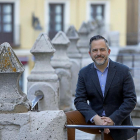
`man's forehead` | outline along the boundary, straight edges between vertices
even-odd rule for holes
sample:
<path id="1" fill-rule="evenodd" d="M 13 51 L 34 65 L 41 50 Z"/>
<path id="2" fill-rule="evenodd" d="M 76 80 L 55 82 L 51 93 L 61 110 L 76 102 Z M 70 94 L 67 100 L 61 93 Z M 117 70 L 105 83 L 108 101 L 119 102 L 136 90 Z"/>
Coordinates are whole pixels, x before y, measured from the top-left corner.
<path id="1" fill-rule="evenodd" d="M 104 40 L 103 39 L 101 40 L 96 40 L 91 43 L 92 48 L 95 47 L 99 47 L 106 48 L 106 44 Z"/>
<path id="2" fill-rule="evenodd" d="M 102 39 L 98 39 L 100 40 L 94 40 L 93 39 L 92 44 L 96 44 L 101 43 L 105 44 L 105 41 Z"/>

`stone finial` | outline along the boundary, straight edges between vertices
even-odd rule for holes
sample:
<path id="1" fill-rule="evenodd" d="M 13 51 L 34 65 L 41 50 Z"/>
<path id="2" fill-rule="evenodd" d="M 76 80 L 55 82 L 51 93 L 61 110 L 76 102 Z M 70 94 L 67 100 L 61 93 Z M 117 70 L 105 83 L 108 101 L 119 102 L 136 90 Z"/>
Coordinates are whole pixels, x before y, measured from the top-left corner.
<path id="1" fill-rule="evenodd" d="M 53 37 L 52 43 L 54 46 L 56 50 L 56 52 L 53 57 L 51 63 L 54 68 L 69 68 L 71 67 L 71 63 L 69 58 L 68 57 L 66 53 L 68 46 L 70 43 L 69 39 L 68 38 L 65 34 L 64 32 L 60 31 L 59 31 L 54 38 Z"/>
<path id="2" fill-rule="evenodd" d="M 82 55 L 82 57 L 85 57 L 83 58 L 88 57 L 89 57 L 88 51 L 89 37 L 88 39 L 89 30 L 87 26 L 87 23 L 83 22 L 78 32 L 79 34 L 80 39 L 79 40 L 78 39 L 77 46 L 79 50 Z"/>
<path id="3" fill-rule="evenodd" d="M 79 36 L 74 26 L 70 26 L 67 31 L 66 33 L 67 37 L 71 40 L 74 39 L 78 40 L 79 38 Z"/>
<path id="4" fill-rule="evenodd" d="M 1 43 L 0 50 L 0 73 L 4 73 L 15 72 L 23 72 L 24 70 L 24 68 L 22 64 L 18 59 L 11 47 L 9 43 L 3 43 L 2 45 Z"/>
<path id="5" fill-rule="evenodd" d="M 93 25 L 92 21 L 88 21 L 87 23 L 88 29 L 89 27 L 89 32 L 93 32 L 94 31 L 96 27 Z"/>
<path id="6" fill-rule="evenodd" d="M 83 34 L 81 33 L 85 34 L 88 34 L 89 32 L 87 25 L 85 22 L 83 22 L 78 32 L 78 33 Z"/>
<path id="7" fill-rule="evenodd" d="M 51 43 L 51 42 L 49 38 L 47 35 L 48 34 L 42 33 L 38 36 L 38 37 L 31 50 L 31 53 L 36 53 L 37 51 L 37 53 L 41 52 L 45 53 L 43 52 L 53 52 L 54 54 L 55 50 L 56 49 L 54 49 L 52 44 Z"/>
<path id="8" fill-rule="evenodd" d="M 27 112 L 29 108 L 29 104 L 26 97 L 26 93 L 25 95 L 20 89 L 19 85 L 19 81 L 20 77 L 24 70 L 23 66 L 16 56 L 9 43 L 2 43 L 4 44 L 0 45 L 0 86 L 1 84 L 0 91 L 0 113 L 18 113 Z"/>
<path id="9" fill-rule="evenodd" d="M 57 110 L 58 108 L 58 85 L 59 85 L 58 81 L 58 77 L 50 63 L 51 57 L 52 57 L 55 50 L 49 38 L 46 33 L 41 33 L 37 39 L 31 50 L 31 53 L 34 55 L 35 59 L 35 63 L 34 67 L 31 72 L 31 73 L 28 77 L 28 87 L 27 85 L 28 91 L 27 96 L 30 101 L 32 101 L 37 97 L 36 92 L 40 91 L 44 97 L 43 99 L 38 102 L 38 107 L 39 111 L 46 110 Z"/>
<path id="10" fill-rule="evenodd" d="M 64 32 L 60 31 L 59 31 L 52 40 L 52 44 L 55 45 L 59 45 L 57 44 L 62 45 L 69 45 L 70 42 L 68 38 L 67 37 Z"/>
<path id="11" fill-rule="evenodd" d="M 77 47 L 77 42 L 79 38 L 79 36 L 74 26 L 70 26 L 67 31 L 66 34 L 70 41 L 71 42 L 67 50 L 67 53 L 70 58 L 81 58 L 82 57 Z"/>
<path id="12" fill-rule="evenodd" d="M 54 38 L 53 37 L 52 43 L 56 49 L 56 52 L 53 57 L 51 61 L 52 66 L 54 67 L 58 76 L 60 81 L 59 82 L 60 88 L 59 92 L 60 100 L 60 105 L 59 103 L 60 109 L 70 109 L 71 107 L 72 94 L 71 93 L 71 84 L 70 86 L 71 80 L 71 74 L 70 69 L 72 65 L 71 61 L 67 55 L 67 49 L 70 42 L 68 38 L 67 37 L 64 32 L 60 31 L 61 32 L 58 32 Z"/>
<path id="13" fill-rule="evenodd" d="M 42 81 L 51 80 L 49 79 L 53 80 L 57 80 L 58 77 L 57 76 L 54 69 L 53 68 L 50 63 L 50 60 L 52 56 L 55 51 L 55 50 L 49 38 L 46 33 L 41 33 L 34 44 L 31 50 L 31 53 L 34 55 L 35 59 L 35 63 L 34 67 L 31 72 L 31 74 L 28 78 L 29 81 L 35 81 L 40 80 Z"/>

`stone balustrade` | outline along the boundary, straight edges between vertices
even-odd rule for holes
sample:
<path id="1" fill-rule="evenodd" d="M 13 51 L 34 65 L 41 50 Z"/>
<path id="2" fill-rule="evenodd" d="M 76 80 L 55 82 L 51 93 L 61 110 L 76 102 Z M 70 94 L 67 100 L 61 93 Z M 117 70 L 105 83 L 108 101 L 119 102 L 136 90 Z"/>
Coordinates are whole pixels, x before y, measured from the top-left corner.
<path id="1" fill-rule="evenodd" d="M 31 101 L 36 97 L 35 92 L 40 91 L 43 93 L 44 97 L 44 99 L 39 101 L 38 104 L 38 109 L 39 111 L 48 110 L 57 110 L 59 109 L 58 102 L 59 101 L 58 90 L 59 86 L 58 77 L 50 63 L 50 60 L 53 55 L 53 54 L 55 51 L 55 50 L 52 45 L 50 40 L 46 34 L 40 34 L 36 41 L 31 50 L 31 52 L 34 56 L 35 60 L 35 64 L 33 69 L 32 69 L 31 73 L 28 77 L 28 91 L 27 96 L 30 101 Z"/>
<path id="2" fill-rule="evenodd" d="M 22 64 L 18 59 L 9 43 L 2 43 L 4 44 L 0 45 L 0 86 L 0 113 L 19 113 L 28 112 L 29 108 L 30 108 L 29 103 L 27 100 L 26 94 L 22 92 L 19 86 L 19 80 L 24 70 L 24 68 Z"/>
<path id="3" fill-rule="evenodd" d="M 77 47 L 77 42 L 79 38 L 78 34 L 74 26 L 70 26 L 67 31 L 66 34 L 70 41 L 70 44 L 67 50 L 67 55 L 69 56 L 71 63 L 72 61 L 71 72 L 71 87 L 72 95 L 76 94 L 75 93 L 76 86 L 78 78 L 78 74 L 81 67 L 81 60 L 82 56 L 79 51 Z"/>
<path id="4" fill-rule="evenodd" d="M 71 90 L 71 68 L 72 64 L 68 56 L 67 55 L 67 50 L 68 46 L 70 43 L 69 39 L 67 37 L 64 32 L 61 31 L 60 30 L 52 40 L 52 44 L 53 44 L 56 50 L 56 54 L 55 52 L 54 55 L 51 61 L 52 66 L 54 67 L 58 76 L 60 85 L 59 91 L 60 101 L 59 106 L 60 104 L 60 109 L 66 110 L 70 110 L 71 108 L 72 93 Z"/>
<path id="5" fill-rule="evenodd" d="M 58 110 L 58 87 L 59 83 L 58 81 L 58 77 L 55 72 L 55 71 L 50 64 L 50 59 L 55 50 L 46 34 L 41 34 L 38 38 L 33 47 L 31 51 L 35 58 L 35 65 L 30 76 L 28 78 L 28 97 L 30 101 L 35 97 L 37 92 L 41 91 L 45 97 L 38 103 L 39 111 L 41 112 L 30 111 L 29 101 L 27 99 L 26 95 L 20 90 L 19 83 L 19 79 L 21 75 L 24 71 L 24 67 L 19 60 L 8 43 L 3 43 L 5 44 L 0 45 L 0 82 L 1 86 L 0 91 L 0 132 L 1 133 L 0 138 L 2 140 L 40 140 L 38 139 L 44 140 L 46 139 L 53 140 L 57 139 L 62 140 L 67 140 L 66 130 L 64 126 L 66 122 L 66 116 L 62 110 Z"/>

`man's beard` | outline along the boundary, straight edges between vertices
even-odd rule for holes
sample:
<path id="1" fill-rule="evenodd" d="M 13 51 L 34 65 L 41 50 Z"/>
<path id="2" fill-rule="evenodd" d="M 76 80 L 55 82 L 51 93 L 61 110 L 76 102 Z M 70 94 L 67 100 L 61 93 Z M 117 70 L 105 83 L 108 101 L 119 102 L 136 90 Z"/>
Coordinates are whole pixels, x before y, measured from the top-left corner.
<path id="1" fill-rule="evenodd" d="M 100 55 L 97 56 L 93 59 L 92 59 L 95 63 L 97 65 L 104 65 L 106 62 L 108 57 L 105 58 L 106 57 L 102 55 L 98 56 Z M 104 59 L 103 62 L 97 62 L 99 61 L 95 59 L 99 57 L 100 57 L 104 58 Z"/>

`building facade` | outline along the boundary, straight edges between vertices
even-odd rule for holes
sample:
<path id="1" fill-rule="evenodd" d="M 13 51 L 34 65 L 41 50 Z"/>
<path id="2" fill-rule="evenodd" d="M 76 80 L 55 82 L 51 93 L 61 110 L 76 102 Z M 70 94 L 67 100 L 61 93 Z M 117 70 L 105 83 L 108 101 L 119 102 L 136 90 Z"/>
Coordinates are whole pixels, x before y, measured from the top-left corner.
<path id="1" fill-rule="evenodd" d="M 127 17 L 128 9 L 127 11 L 128 1 L 126 0 L 70 0 L 0 0 L 0 43 L 9 42 L 17 54 L 19 58 L 25 66 L 25 74 L 23 74 L 23 81 L 20 83 L 24 83 L 23 90 L 26 93 L 26 86 L 27 80 L 25 80 L 30 72 L 33 66 L 33 59 L 30 53 L 30 49 L 31 49 L 39 33 L 44 32 L 48 34 L 51 40 L 57 32 L 61 30 L 65 32 L 70 25 L 74 25 L 77 30 L 79 29 L 83 21 L 88 21 L 96 19 L 104 21 L 106 28 L 111 31 L 118 31 L 120 34 L 120 46 L 126 46 L 128 29 L 127 28 L 128 24 L 127 23 Z"/>

